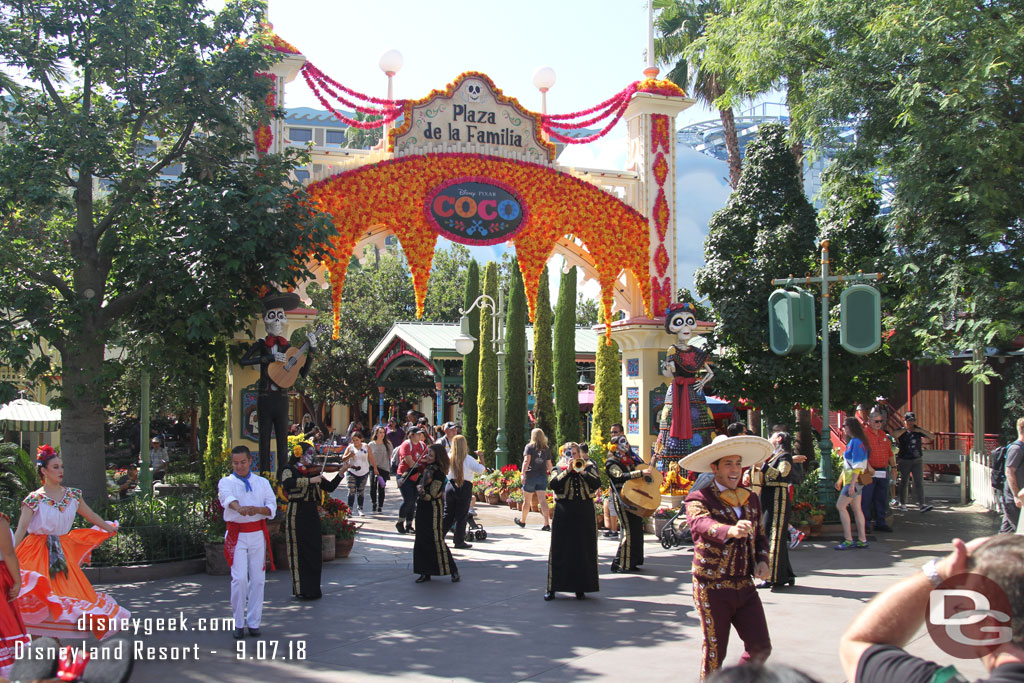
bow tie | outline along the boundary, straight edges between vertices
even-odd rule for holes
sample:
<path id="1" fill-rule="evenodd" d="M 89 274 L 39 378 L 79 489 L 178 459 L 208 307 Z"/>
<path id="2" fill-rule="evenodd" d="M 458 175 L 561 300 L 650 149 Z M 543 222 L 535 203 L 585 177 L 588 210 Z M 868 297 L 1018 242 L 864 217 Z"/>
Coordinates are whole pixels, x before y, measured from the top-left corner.
<path id="1" fill-rule="evenodd" d="M 748 489 L 738 488 L 737 489 L 720 491 L 719 494 L 722 500 L 733 507 L 743 507 L 747 502 L 751 493 Z"/>
<path id="2" fill-rule="evenodd" d="M 268 335 L 264 341 L 266 347 L 269 348 L 273 347 L 275 344 L 279 347 L 285 347 L 290 346 L 288 342 L 285 338 L 278 336 Z"/>

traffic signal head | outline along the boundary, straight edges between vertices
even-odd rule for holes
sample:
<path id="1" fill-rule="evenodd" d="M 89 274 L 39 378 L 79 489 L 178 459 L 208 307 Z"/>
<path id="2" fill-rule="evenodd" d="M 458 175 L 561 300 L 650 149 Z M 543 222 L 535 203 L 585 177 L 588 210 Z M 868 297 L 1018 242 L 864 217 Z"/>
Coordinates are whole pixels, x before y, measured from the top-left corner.
<path id="1" fill-rule="evenodd" d="M 817 343 L 814 309 L 814 296 L 808 292 L 801 290 L 793 291 L 778 289 L 769 296 L 769 342 L 771 350 L 778 355 L 786 355 L 792 353 L 803 353 L 814 349 Z"/>
<path id="2" fill-rule="evenodd" d="M 845 288 L 840 297 L 840 342 L 842 347 L 851 353 L 858 355 L 866 355 L 878 349 L 881 344 L 881 311 L 879 291 L 870 285 L 862 284 L 855 284 Z"/>

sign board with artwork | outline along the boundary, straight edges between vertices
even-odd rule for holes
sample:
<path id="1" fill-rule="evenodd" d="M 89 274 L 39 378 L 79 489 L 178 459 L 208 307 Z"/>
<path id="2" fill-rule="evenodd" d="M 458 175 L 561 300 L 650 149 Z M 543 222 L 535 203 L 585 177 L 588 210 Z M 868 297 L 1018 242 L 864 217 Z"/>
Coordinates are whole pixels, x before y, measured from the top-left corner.
<path id="1" fill-rule="evenodd" d="M 542 137 L 540 115 L 526 110 L 514 98 L 506 97 L 485 74 L 468 72 L 461 75 L 443 92 L 435 90 L 424 99 L 406 102 L 402 126 L 390 132 L 390 145 L 395 157 L 422 154 L 453 153 L 481 154 L 544 164 L 554 163 L 555 146 Z"/>

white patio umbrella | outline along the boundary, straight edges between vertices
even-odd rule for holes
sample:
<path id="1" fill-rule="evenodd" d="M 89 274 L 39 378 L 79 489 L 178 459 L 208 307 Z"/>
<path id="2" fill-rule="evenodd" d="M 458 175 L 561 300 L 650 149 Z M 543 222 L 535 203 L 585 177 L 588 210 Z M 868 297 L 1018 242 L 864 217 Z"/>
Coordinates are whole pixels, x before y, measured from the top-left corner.
<path id="1" fill-rule="evenodd" d="M 61 411 L 27 399 L 19 398 L 0 407 L 0 431 L 37 432 L 51 432 L 60 430 Z"/>

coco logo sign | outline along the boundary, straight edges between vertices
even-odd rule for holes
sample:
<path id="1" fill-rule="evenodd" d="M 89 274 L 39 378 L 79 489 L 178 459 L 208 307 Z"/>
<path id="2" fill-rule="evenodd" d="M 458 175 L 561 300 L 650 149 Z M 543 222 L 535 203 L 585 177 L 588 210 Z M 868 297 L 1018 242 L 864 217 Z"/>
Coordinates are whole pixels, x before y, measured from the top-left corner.
<path id="1" fill-rule="evenodd" d="M 526 221 L 528 214 L 526 205 L 517 196 L 512 188 L 494 179 L 477 177 L 464 177 L 447 181 L 428 194 L 424 208 L 426 219 L 441 235 L 453 241 L 468 245 L 486 245 L 504 242 L 512 238 Z"/>

